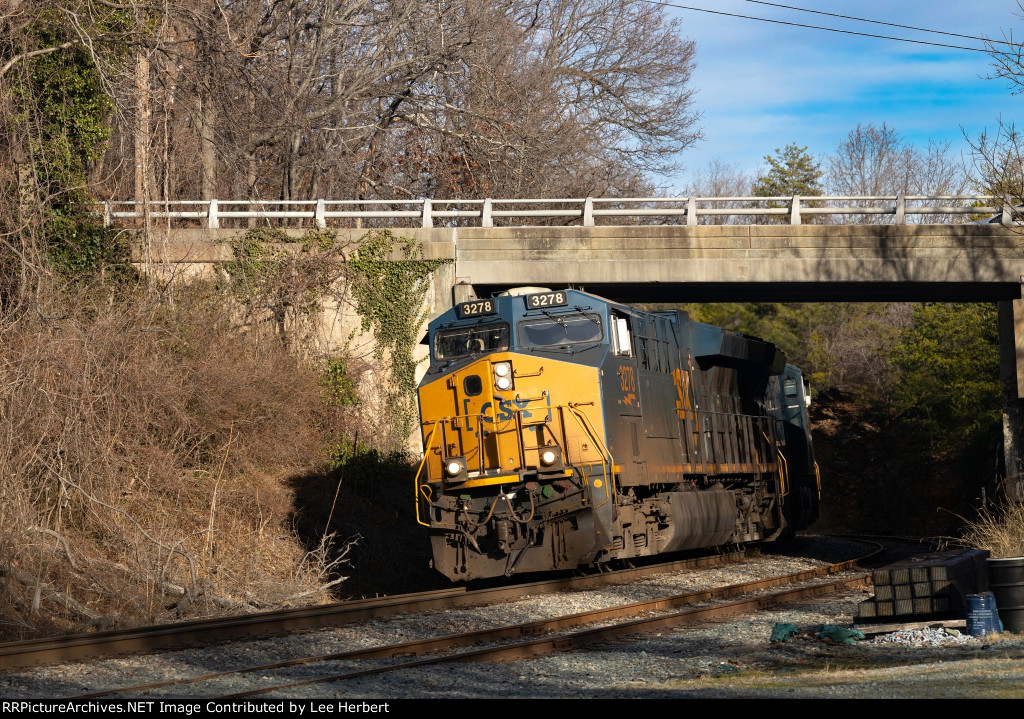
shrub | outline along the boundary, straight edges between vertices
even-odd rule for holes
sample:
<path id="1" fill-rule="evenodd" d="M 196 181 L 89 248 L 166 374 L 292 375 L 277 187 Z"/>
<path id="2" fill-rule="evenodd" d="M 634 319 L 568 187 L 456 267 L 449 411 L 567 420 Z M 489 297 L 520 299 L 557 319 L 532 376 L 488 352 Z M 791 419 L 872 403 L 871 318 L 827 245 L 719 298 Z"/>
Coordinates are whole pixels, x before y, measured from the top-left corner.
<path id="1" fill-rule="evenodd" d="M 1007 558 L 1024 556 L 1024 505 L 1017 503 L 1007 502 L 990 510 L 983 510 L 977 519 L 965 523 L 963 542 L 969 547 L 989 550 L 992 558 Z"/>
<path id="2" fill-rule="evenodd" d="M 345 549 L 327 550 L 331 536 L 325 532 L 306 548 L 294 537 L 294 495 L 283 480 L 301 471 L 324 467 L 343 416 L 331 402 L 341 378 L 335 375 L 331 392 L 319 372 L 298 360 L 268 329 L 237 330 L 230 304 L 210 286 L 196 284 L 177 289 L 173 305 L 131 288 L 115 295 L 82 285 L 43 296 L 45 312 L 0 317 L 0 433 L 0 622 L 0 638 L 15 638 L 98 626 L 129 625 L 325 598 Z"/>

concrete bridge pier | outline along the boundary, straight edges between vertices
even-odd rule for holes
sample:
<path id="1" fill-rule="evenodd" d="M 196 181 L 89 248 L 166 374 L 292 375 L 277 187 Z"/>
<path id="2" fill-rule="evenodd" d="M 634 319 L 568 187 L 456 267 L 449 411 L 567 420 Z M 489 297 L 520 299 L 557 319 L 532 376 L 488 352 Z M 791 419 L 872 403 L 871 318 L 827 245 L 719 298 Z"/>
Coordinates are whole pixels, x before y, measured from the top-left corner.
<path id="1" fill-rule="evenodd" d="M 1024 501 L 1024 399 L 1021 394 L 1024 389 L 1024 299 L 998 301 L 1001 383 L 1003 406 L 1003 428 L 1005 475 L 1002 489 L 1006 499 L 1014 502 Z"/>
<path id="2" fill-rule="evenodd" d="M 460 303 L 478 299 L 478 297 L 472 285 L 463 278 L 457 278 L 451 292 L 452 302 L 452 307 Z"/>

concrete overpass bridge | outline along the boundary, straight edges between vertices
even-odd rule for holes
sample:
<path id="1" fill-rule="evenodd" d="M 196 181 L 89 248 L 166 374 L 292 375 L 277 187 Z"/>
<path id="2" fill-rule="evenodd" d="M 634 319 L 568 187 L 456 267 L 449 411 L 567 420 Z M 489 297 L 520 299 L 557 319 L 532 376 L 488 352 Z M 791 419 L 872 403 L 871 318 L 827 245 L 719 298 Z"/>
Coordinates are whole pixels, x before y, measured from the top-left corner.
<path id="1" fill-rule="evenodd" d="M 468 228 L 452 231 L 443 252 L 454 259 L 455 291 L 460 300 L 471 288 L 480 296 L 515 285 L 574 285 L 617 300 L 636 302 L 720 301 L 1019 300 L 1024 267 L 1024 229 L 996 224 L 925 225 L 776 225 L 568 227 L 550 228 Z"/>
<path id="2" fill-rule="evenodd" d="M 575 285 L 622 301 L 843 300 L 1018 300 L 1024 268 L 1024 231 L 1014 220 L 1021 209 L 992 196 L 931 197 L 899 195 L 888 197 L 683 198 L 413 201 L 249 201 L 105 202 L 102 208 L 107 224 L 152 228 L 166 233 L 160 256 L 169 261 L 217 261 L 217 244 L 255 227 L 274 226 L 298 233 L 304 227 L 332 228 L 354 240 L 373 227 L 422 241 L 427 257 L 452 260 L 450 281 L 459 299 L 472 291 L 483 294 L 523 284 Z"/>
<path id="3" fill-rule="evenodd" d="M 826 301 L 995 301 L 999 307 L 1007 467 L 1019 467 L 1024 456 L 1024 263 L 1024 228 L 1015 220 L 1019 209 L 990 196 L 952 197 L 897 197 L 788 198 L 643 198 L 639 199 L 419 201 L 400 203 L 343 202 L 269 203 L 207 201 L 187 203 L 107 203 L 104 209 L 108 224 L 149 225 L 155 261 L 208 263 L 232 259 L 224 241 L 242 236 L 251 226 L 282 225 L 291 233 L 302 233 L 301 225 L 332 228 L 354 242 L 371 227 L 422 241 L 425 258 L 451 260 L 435 276 L 434 312 L 440 312 L 458 302 L 516 286 L 577 287 L 622 302 Z M 1018 496 L 1024 499 L 1024 483 L 1019 482 Z M 745 224 L 716 224 L 724 219 Z"/>

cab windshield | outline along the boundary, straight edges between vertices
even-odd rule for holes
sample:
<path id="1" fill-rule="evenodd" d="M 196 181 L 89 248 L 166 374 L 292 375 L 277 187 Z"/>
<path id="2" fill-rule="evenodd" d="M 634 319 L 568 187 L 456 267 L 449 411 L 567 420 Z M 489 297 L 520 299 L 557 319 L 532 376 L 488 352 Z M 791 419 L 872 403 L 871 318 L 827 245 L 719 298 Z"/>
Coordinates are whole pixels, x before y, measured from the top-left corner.
<path id="1" fill-rule="evenodd" d="M 600 342 L 603 336 L 599 314 L 549 315 L 542 319 L 527 320 L 520 323 L 517 328 L 519 345 L 529 347 L 553 346 L 591 342 Z"/>
<path id="2" fill-rule="evenodd" d="M 463 327 L 451 328 L 439 331 L 435 334 L 434 343 L 434 354 L 436 359 L 449 359 L 495 351 L 507 350 L 509 345 L 509 327 L 507 323 L 492 323 Z"/>

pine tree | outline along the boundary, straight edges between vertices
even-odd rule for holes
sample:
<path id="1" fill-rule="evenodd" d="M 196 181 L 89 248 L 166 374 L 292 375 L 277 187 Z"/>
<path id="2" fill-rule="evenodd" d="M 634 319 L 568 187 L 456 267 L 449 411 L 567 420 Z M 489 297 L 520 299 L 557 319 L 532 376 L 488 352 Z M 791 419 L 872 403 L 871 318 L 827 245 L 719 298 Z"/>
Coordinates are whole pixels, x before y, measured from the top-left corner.
<path id="1" fill-rule="evenodd" d="M 791 143 L 782 150 L 776 148 L 774 156 L 767 155 L 763 158 L 769 165 L 768 171 L 757 178 L 752 187 L 752 191 L 755 196 L 764 197 L 816 196 L 822 194 L 819 184 L 822 176 L 820 162 L 816 162 L 807 152 L 807 147 L 798 147 L 795 143 Z"/>

